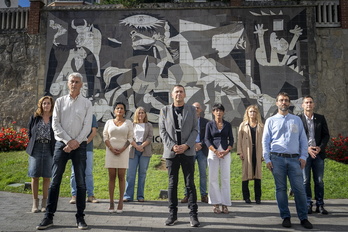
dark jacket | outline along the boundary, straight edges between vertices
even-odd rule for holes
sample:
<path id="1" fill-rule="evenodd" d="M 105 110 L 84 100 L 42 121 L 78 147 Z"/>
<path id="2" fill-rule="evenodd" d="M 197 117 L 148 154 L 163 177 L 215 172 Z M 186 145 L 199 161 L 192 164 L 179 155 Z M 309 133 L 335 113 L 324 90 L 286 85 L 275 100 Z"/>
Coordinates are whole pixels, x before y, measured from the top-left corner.
<path id="1" fill-rule="evenodd" d="M 325 149 L 330 138 L 329 132 L 326 120 L 324 116 L 319 114 L 314 113 L 313 117 L 314 127 L 315 139 L 316 145 L 320 147 L 321 151 L 320 150 L 319 156 L 323 159 L 327 158 L 326 157 L 325 153 Z M 304 128 L 308 139 L 309 133 L 305 115 L 302 112 L 299 116 L 303 122 Z"/>
<path id="2" fill-rule="evenodd" d="M 205 137 L 206 126 L 209 121 L 208 119 L 201 117 L 199 119 L 199 128 L 200 142 L 202 146 L 202 149 L 201 149 L 204 155 L 207 156 L 208 154 L 208 148 L 206 144 L 205 143 L 204 137 Z"/>
<path id="3" fill-rule="evenodd" d="M 29 155 L 31 155 L 34 147 L 37 135 L 37 128 L 38 122 L 43 118 L 40 116 L 36 116 L 38 117 L 31 116 L 28 125 L 28 133 L 29 141 L 26 151 Z M 50 127 L 51 133 L 50 131 L 51 137 L 51 142 L 50 142 L 52 154 L 53 156 L 53 154 L 55 143 L 54 133 L 52 127 L 52 117 L 50 117 Z"/>
<path id="4" fill-rule="evenodd" d="M 208 122 L 206 126 L 205 139 L 205 143 L 208 148 L 209 148 L 212 144 L 216 150 L 219 147 L 220 143 L 222 147 L 225 151 L 229 146 L 233 147 L 234 139 L 233 137 L 231 124 L 224 120 L 223 121 L 223 127 L 220 133 L 219 131 L 214 120 Z"/>

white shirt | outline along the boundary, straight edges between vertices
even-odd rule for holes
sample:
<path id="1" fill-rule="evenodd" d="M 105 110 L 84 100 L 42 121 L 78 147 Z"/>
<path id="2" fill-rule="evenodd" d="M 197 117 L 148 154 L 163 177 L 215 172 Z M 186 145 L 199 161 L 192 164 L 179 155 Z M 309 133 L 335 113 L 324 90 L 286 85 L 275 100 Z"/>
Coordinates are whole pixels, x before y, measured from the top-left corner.
<path id="1" fill-rule="evenodd" d="M 87 137 L 90 132 L 92 124 L 92 118 L 93 110 L 91 102 L 80 94 L 75 99 L 68 95 L 63 96 L 57 99 L 54 106 L 52 121 L 52 126 L 56 140 L 64 142 L 66 144 L 71 140 L 77 140 L 80 144 L 84 141 L 87 141 Z"/>
<path id="2" fill-rule="evenodd" d="M 137 123 L 136 125 L 135 123 L 134 130 L 134 134 L 135 142 L 144 142 L 143 139 L 145 131 L 145 123 Z"/>

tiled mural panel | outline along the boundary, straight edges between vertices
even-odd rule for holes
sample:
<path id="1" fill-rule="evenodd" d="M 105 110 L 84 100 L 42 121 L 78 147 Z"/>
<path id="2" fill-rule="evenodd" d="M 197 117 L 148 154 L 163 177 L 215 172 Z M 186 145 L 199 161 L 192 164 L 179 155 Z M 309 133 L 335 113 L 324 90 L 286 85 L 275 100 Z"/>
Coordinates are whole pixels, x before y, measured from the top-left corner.
<path id="1" fill-rule="evenodd" d="M 251 104 L 258 104 L 263 115 L 266 119 L 275 112 L 275 97 L 279 91 L 288 92 L 294 105 L 292 109 L 295 113 L 299 110 L 301 96 L 308 93 L 308 40 L 306 14 L 306 8 L 237 9 L 226 9 L 135 10 L 101 11 L 51 11 L 48 16 L 47 61 L 45 92 L 55 97 L 67 94 L 67 76 L 72 72 L 83 73 L 85 85 L 82 94 L 92 100 L 97 118 L 101 122 L 111 118 L 115 102 L 122 101 L 127 104 L 130 118 L 137 106 L 144 106 L 148 112 L 151 122 L 157 123 L 160 108 L 171 102 L 170 92 L 173 84 L 181 84 L 185 86 L 187 94 L 186 102 L 191 104 L 197 101 L 203 104 L 205 117 L 211 119 L 211 107 L 216 102 L 221 102 L 226 108 L 225 119 L 232 122 L 233 126 L 238 126 L 242 119 L 246 107 Z"/>

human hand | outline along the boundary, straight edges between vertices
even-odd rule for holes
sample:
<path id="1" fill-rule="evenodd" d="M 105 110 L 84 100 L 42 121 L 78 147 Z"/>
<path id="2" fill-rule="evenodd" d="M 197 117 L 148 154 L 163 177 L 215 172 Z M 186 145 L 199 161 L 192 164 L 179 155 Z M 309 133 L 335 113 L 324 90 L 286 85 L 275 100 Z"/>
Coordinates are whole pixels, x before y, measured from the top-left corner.
<path id="1" fill-rule="evenodd" d="M 273 170 L 273 166 L 272 162 L 268 162 L 266 165 L 266 166 L 271 172 Z"/>
<path id="2" fill-rule="evenodd" d="M 142 145 L 137 145 L 135 148 L 137 151 L 142 152 L 144 151 L 144 149 Z"/>
<path id="3" fill-rule="evenodd" d="M 76 140 L 70 140 L 67 145 L 73 150 L 77 149 L 80 145 Z"/>
<path id="4" fill-rule="evenodd" d="M 301 169 L 304 169 L 306 164 L 306 160 L 300 159 L 299 158 L 300 161 Z"/>
<path id="5" fill-rule="evenodd" d="M 317 155 L 315 147 L 311 146 L 309 146 L 308 149 L 308 153 L 314 160 L 316 157 L 316 153 Z"/>
<path id="6" fill-rule="evenodd" d="M 198 151 L 202 149 L 202 147 L 201 143 L 195 143 L 195 151 Z"/>
<path id="7" fill-rule="evenodd" d="M 73 150 L 67 145 L 63 148 L 63 150 L 64 152 L 69 153 Z"/>

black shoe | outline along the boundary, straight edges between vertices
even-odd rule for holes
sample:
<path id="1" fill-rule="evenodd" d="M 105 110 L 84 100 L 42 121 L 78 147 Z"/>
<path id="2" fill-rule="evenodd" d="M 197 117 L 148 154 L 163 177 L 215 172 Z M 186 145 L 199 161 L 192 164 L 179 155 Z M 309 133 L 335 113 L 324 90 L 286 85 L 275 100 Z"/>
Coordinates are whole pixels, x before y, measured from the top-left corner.
<path id="1" fill-rule="evenodd" d="M 301 224 L 304 228 L 308 229 L 312 229 L 313 227 L 313 225 L 306 219 L 302 220 L 301 219 Z"/>
<path id="2" fill-rule="evenodd" d="M 328 211 L 322 206 L 317 206 L 316 208 L 316 212 L 319 213 L 326 215 L 328 214 Z"/>
<path id="3" fill-rule="evenodd" d="M 181 203 L 188 203 L 188 197 L 186 195 L 181 201 Z"/>
<path id="4" fill-rule="evenodd" d="M 199 227 L 200 223 L 198 220 L 198 219 L 197 215 L 192 215 L 194 216 L 190 216 L 190 223 L 191 227 Z"/>
<path id="5" fill-rule="evenodd" d="M 79 229 L 84 230 L 88 229 L 88 227 L 83 217 L 80 217 L 75 220 L 77 221 L 76 224 L 78 228 Z"/>
<path id="6" fill-rule="evenodd" d="M 309 205 L 308 208 L 308 214 L 312 214 L 313 210 L 312 209 L 312 205 Z"/>
<path id="7" fill-rule="evenodd" d="M 284 227 L 290 228 L 291 226 L 291 222 L 290 217 L 286 217 L 288 218 L 284 218 L 282 224 L 283 228 Z"/>
<path id="8" fill-rule="evenodd" d="M 206 203 L 208 203 L 208 196 L 202 196 L 201 201 L 201 202 Z"/>
<path id="9" fill-rule="evenodd" d="M 53 226 L 53 220 L 46 217 L 41 221 L 41 223 L 35 227 L 37 228 L 35 229 L 42 230 L 43 230 L 52 226 Z"/>
<path id="10" fill-rule="evenodd" d="M 250 204 L 251 202 L 251 200 L 249 199 L 247 199 L 246 198 L 245 203 Z"/>
<path id="11" fill-rule="evenodd" d="M 259 199 L 257 199 L 256 202 L 256 204 L 261 204 L 261 200 Z"/>
<path id="12" fill-rule="evenodd" d="M 166 221 L 165 222 L 166 227 L 167 226 L 171 226 L 175 224 L 177 221 L 177 216 L 170 215 Z"/>

